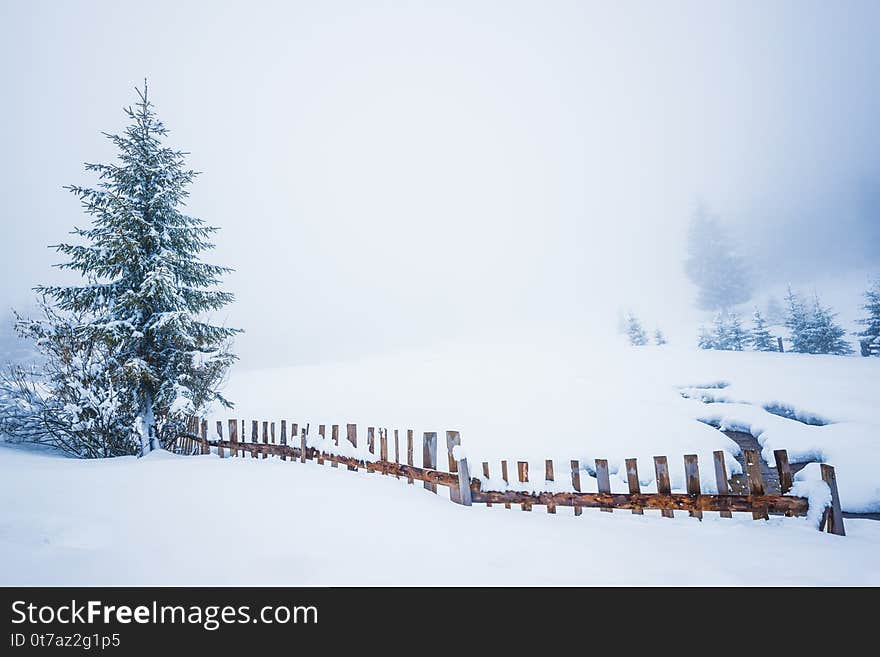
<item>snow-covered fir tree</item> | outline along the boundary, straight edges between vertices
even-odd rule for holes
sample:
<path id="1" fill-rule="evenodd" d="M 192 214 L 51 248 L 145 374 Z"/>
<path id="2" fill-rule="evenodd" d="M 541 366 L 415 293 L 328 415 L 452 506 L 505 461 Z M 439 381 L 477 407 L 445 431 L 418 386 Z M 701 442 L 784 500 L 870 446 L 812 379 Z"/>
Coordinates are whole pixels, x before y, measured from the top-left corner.
<path id="1" fill-rule="evenodd" d="M 693 219 L 688 232 L 687 255 L 684 265 L 686 274 L 698 288 L 697 307 L 704 310 L 723 310 L 747 301 L 751 297 L 752 284 L 744 258 L 738 254 L 731 241 L 717 220 L 708 214 L 704 208 L 699 207 Z"/>
<path id="2" fill-rule="evenodd" d="M 654 333 L 654 343 L 659 346 L 666 345 L 668 341 L 665 335 L 661 330 L 662 329 L 657 328 Z"/>
<path id="3" fill-rule="evenodd" d="M 748 333 L 743 326 L 739 315 L 735 313 L 728 313 L 727 318 L 727 327 L 729 349 L 737 351 L 743 351 L 747 345 L 749 338 Z"/>
<path id="4" fill-rule="evenodd" d="M 702 349 L 714 349 L 716 347 L 713 335 L 704 325 L 700 325 L 698 335 L 698 347 Z"/>
<path id="5" fill-rule="evenodd" d="M 755 307 L 752 320 L 752 326 L 750 334 L 750 342 L 754 349 L 760 351 L 777 351 L 777 346 L 776 341 L 767 328 L 767 324 L 758 307 Z"/>
<path id="6" fill-rule="evenodd" d="M 848 341 L 844 339 L 846 332 L 836 321 L 837 315 L 829 308 L 822 305 L 818 295 L 814 295 L 812 303 L 808 305 L 789 287 L 786 299 L 788 310 L 786 325 L 791 330 L 791 351 L 802 353 L 844 355 L 852 353 L 852 348 Z"/>
<path id="7" fill-rule="evenodd" d="M 59 267 L 80 273 L 85 279 L 82 285 L 42 287 L 38 289 L 57 306 L 58 311 L 76 319 L 75 335 L 85 344 L 98 345 L 105 361 L 100 368 L 112 373 L 112 385 L 118 398 L 116 414 L 134 425 L 132 452 L 143 454 L 157 448 L 188 415 L 215 401 L 229 405 L 217 388 L 234 357 L 228 348 L 236 329 L 211 324 L 206 315 L 233 301 L 232 294 L 215 288 L 229 268 L 202 262 L 198 255 L 213 246 L 209 239 L 217 229 L 183 213 L 188 187 L 197 173 L 185 167 L 185 153 L 162 145 L 168 132 L 156 115 L 145 84 L 134 107 L 125 109 L 131 122 L 122 135 L 107 135 L 118 151 L 118 161 L 108 164 L 87 164 L 85 169 L 98 174 L 97 188 L 69 187 L 93 222 L 90 227 L 72 231 L 83 243 L 58 245 L 54 247 L 70 259 Z"/>
<path id="8" fill-rule="evenodd" d="M 731 348 L 729 328 L 727 320 L 726 313 L 722 312 L 717 312 L 713 321 L 713 324 L 711 340 L 713 349 L 726 350 L 730 350 Z"/>
<path id="9" fill-rule="evenodd" d="M 631 312 L 627 318 L 627 334 L 630 344 L 634 346 L 645 346 L 648 342 L 647 336 L 639 320 Z"/>
<path id="10" fill-rule="evenodd" d="M 863 307 L 866 313 L 866 316 L 857 320 L 858 324 L 864 327 L 861 331 L 855 333 L 865 345 L 874 345 L 874 350 L 867 350 L 866 355 L 872 354 L 880 356 L 880 278 L 878 278 L 864 294 L 866 301 Z"/>

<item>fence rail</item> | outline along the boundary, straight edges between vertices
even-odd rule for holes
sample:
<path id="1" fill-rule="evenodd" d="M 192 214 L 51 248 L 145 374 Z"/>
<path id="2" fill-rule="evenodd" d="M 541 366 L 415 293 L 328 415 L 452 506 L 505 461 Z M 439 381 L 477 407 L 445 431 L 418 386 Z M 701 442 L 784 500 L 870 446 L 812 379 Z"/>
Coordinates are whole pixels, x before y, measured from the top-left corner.
<path id="1" fill-rule="evenodd" d="M 468 506 L 477 503 L 510 506 L 517 503 L 524 511 L 531 511 L 534 504 L 545 506 L 548 513 L 556 513 L 557 507 L 573 507 L 576 516 L 585 508 L 597 508 L 609 512 L 618 508 L 641 514 L 646 510 L 660 510 L 663 517 L 673 517 L 675 511 L 686 511 L 693 517 L 702 518 L 703 512 L 717 512 L 723 517 L 732 518 L 732 512 L 750 512 L 755 519 L 767 519 L 769 515 L 804 516 L 810 511 L 807 498 L 787 495 L 793 483 L 786 450 L 774 451 L 780 486 L 780 495 L 766 493 L 756 450 L 745 450 L 747 494 L 731 494 L 722 450 L 713 453 L 715 478 L 718 494 L 702 493 L 697 455 L 684 455 L 684 465 L 687 493 L 672 493 L 668 463 L 666 456 L 653 457 L 657 493 L 641 493 L 636 459 L 625 460 L 629 493 L 612 493 L 607 460 L 595 459 L 598 493 L 581 492 L 581 463 L 575 459 L 570 462 L 573 491 L 561 492 L 511 490 L 482 490 L 483 480 L 471 477 L 467 458 L 457 459 L 455 448 L 461 444 L 458 431 L 448 431 L 446 437 L 449 472 L 437 468 L 437 432 L 424 432 L 422 467 L 413 465 L 414 439 L 412 429 L 406 432 L 407 463 L 400 463 L 399 431 L 394 430 L 394 460 L 389 460 L 388 429 L 379 429 L 379 458 L 374 458 L 376 430 L 372 426 L 367 429 L 367 448 L 372 458 L 363 459 L 321 450 L 308 445 L 309 425 L 301 426 L 291 422 L 289 440 L 286 421 L 282 421 L 276 443 L 276 422 L 251 421 L 251 441 L 245 441 L 245 421 L 229 419 L 227 425 L 227 439 L 223 439 L 223 422 L 217 421 L 217 439 L 208 439 L 208 421 L 193 418 L 189 424 L 188 431 L 178 436 L 172 448 L 177 453 L 189 455 L 217 453 L 220 457 L 249 455 L 253 458 L 279 457 L 284 460 L 346 466 L 348 470 L 363 470 L 406 479 L 411 484 L 420 480 L 426 489 L 436 493 L 438 484 L 449 488 L 451 501 Z M 824 511 L 819 530 L 839 535 L 845 534 L 834 468 L 822 463 L 821 474 L 831 493 L 831 503 Z M 517 461 L 516 468 L 518 482 L 528 483 L 528 461 Z M 346 428 L 347 441 L 357 448 L 357 426 L 349 423 Z M 554 481 L 553 459 L 545 462 L 545 481 Z M 331 425 L 331 441 L 339 446 L 339 425 Z M 508 482 L 507 461 L 501 461 L 502 480 Z M 482 462 L 482 476 L 489 480 L 489 463 Z M 318 434 L 326 439 L 326 425 L 319 425 Z"/>

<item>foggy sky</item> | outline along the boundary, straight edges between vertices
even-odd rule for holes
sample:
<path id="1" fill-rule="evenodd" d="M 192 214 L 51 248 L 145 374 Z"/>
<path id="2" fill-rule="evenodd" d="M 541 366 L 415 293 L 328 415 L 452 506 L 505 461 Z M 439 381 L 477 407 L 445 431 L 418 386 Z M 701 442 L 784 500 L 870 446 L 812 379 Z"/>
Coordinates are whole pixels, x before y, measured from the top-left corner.
<path id="1" fill-rule="evenodd" d="M 60 258 L 46 247 L 87 221 L 64 184 L 94 182 L 81 163 L 113 158 L 112 146 L 100 134 L 124 129 L 122 106 L 135 102 L 133 87 L 149 77 L 151 97 L 170 132 L 168 144 L 190 152 L 189 164 L 203 173 L 193 185 L 188 212 L 222 228 L 208 260 L 236 268 L 226 282 L 238 301 L 216 319 L 247 329 L 236 345 L 246 367 L 349 357 L 458 335 L 495 334 L 540 321 L 579 327 L 614 320 L 618 307 L 631 307 L 656 322 L 692 315 L 693 290 L 681 269 L 686 222 L 701 200 L 726 223 L 766 283 L 879 264 L 880 231 L 880 2 L 791 3 L 577 2 L 33 2 L 0 0 L 2 89 L 0 190 L 3 200 L 3 308 L 27 304 L 33 284 L 69 280 L 50 266 Z"/>

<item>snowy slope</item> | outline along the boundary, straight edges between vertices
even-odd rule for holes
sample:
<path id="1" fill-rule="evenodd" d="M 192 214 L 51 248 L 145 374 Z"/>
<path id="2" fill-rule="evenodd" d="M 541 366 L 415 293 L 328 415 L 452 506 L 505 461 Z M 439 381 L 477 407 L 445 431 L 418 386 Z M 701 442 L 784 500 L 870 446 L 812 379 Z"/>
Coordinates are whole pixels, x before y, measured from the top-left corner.
<path id="1" fill-rule="evenodd" d="M 652 455 L 668 455 L 674 489 L 683 487 L 682 454 L 698 453 L 704 490 L 713 490 L 712 450 L 727 450 L 730 473 L 741 471 L 733 457 L 740 448 L 705 421 L 752 432 L 764 447 L 764 458 L 773 463 L 772 449 L 789 449 L 792 461 L 818 459 L 836 466 L 844 509 L 854 511 L 880 511 L 880 424 L 875 413 L 880 391 L 880 359 L 769 353 L 704 351 L 673 346 L 633 348 L 611 339 L 599 343 L 560 335 L 551 340 L 518 339 L 514 341 L 454 346 L 320 366 L 234 372 L 225 393 L 236 403 L 235 418 L 334 424 L 359 423 L 361 433 L 369 426 L 428 431 L 458 430 L 473 462 L 490 461 L 493 476 L 499 473 L 498 459 L 531 460 L 531 473 L 543 473 L 543 459 L 554 458 L 557 473 L 567 473 L 570 458 L 590 467 L 594 458 L 608 458 L 614 490 L 626 491 L 623 459 L 637 456 L 643 485 L 649 491 L 653 485 Z"/>
<path id="2" fill-rule="evenodd" d="M 727 521 L 707 512 L 702 523 L 681 513 L 673 520 L 659 518 L 658 511 L 635 517 L 627 512 L 604 513 L 589 508 L 578 518 L 567 508 L 550 517 L 538 506 L 534 512 L 453 505 L 445 498 L 393 478 L 278 460 L 219 459 L 215 456 L 177 457 L 160 451 L 140 460 L 129 457 L 97 461 L 81 461 L 0 445 L 0 493 L 7 502 L 0 513 L 0 585 L 120 585 L 263 584 L 267 585 L 468 584 L 742 585 L 757 584 L 880 585 L 880 562 L 875 558 L 880 540 L 880 522 L 848 521 L 846 538 L 817 532 L 803 519 L 772 518 L 769 522 L 753 522 L 746 513 Z"/>

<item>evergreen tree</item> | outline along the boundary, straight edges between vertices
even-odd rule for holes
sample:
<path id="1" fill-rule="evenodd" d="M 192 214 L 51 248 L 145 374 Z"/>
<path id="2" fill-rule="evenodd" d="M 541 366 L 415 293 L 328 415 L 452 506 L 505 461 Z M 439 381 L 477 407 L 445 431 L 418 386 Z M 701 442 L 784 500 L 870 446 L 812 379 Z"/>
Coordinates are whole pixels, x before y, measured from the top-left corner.
<path id="1" fill-rule="evenodd" d="M 131 418 L 140 454 L 156 449 L 190 415 L 214 400 L 229 407 L 217 388 L 234 357 L 228 348 L 236 329 L 210 324 L 205 315 L 232 302 L 232 294 L 215 289 L 228 268 L 201 262 L 198 254 L 213 247 L 210 237 L 217 229 L 182 212 L 195 172 L 185 167 L 185 153 L 163 146 L 167 130 L 156 116 L 145 85 L 134 108 L 125 109 L 131 122 L 122 135 L 107 135 L 118 151 L 118 161 L 110 164 L 86 164 L 86 170 L 97 173 L 97 188 L 70 186 L 86 214 L 92 217 L 91 227 L 72 231 L 84 244 L 59 244 L 55 248 L 70 259 L 59 267 L 77 272 L 87 280 L 80 286 L 45 286 L 38 289 L 56 304 L 58 311 L 76 319 L 75 335 L 85 344 L 99 345 L 107 372 L 112 372 L 114 390 L 119 398 L 117 415 Z"/>
<path id="2" fill-rule="evenodd" d="M 876 345 L 876 349 L 873 354 L 880 356 L 880 279 L 879 277 L 865 293 L 866 302 L 863 307 L 866 312 L 866 317 L 857 320 L 857 323 L 864 327 L 864 329 L 855 334 L 861 338 L 863 342 L 869 345 Z"/>
<path id="3" fill-rule="evenodd" d="M 715 349 L 716 345 L 712 333 L 703 325 L 699 326 L 698 341 L 698 347 L 701 349 Z"/>
<path id="4" fill-rule="evenodd" d="M 656 345 L 661 346 L 667 344 L 667 340 L 663 332 L 658 328 L 654 331 L 654 341 Z"/>
<path id="5" fill-rule="evenodd" d="M 640 322 L 633 314 L 629 314 L 627 321 L 627 334 L 631 345 L 636 346 L 645 346 L 648 342 L 647 336 Z"/>
<path id="6" fill-rule="evenodd" d="M 725 312 L 717 312 L 713 322 L 712 341 L 714 349 L 725 350 L 732 350 L 730 330 Z"/>
<path id="7" fill-rule="evenodd" d="M 728 340 L 729 348 L 736 351 L 743 351 L 748 342 L 748 334 L 743 327 L 739 315 L 735 313 L 729 313 L 727 318 L 728 332 Z"/>
<path id="8" fill-rule="evenodd" d="M 751 297 L 752 285 L 744 259 L 736 251 L 719 223 L 701 207 L 697 211 L 691 223 L 688 235 L 687 256 L 684 265 L 687 275 L 698 288 L 697 307 L 704 310 L 723 310 L 747 301 Z"/>
<path id="9" fill-rule="evenodd" d="M 848 341 L 844 339 L 847 332 L 835 321 L 837 314 L 832 312 L 830 308 L 823 306 L 817 296 L 815 296 L 808 326 L 808 334 L 810 338 L 810 353 L 820 354 L 847 355 L 852 353 L 852 348 Z"/>
<path id="10" fill-rule="evenodd" d="M 777 351 L 777 346 L 775 340 L 767 328 L 767 324 L 758 307 L 755 307 L 753 317 L 753 324 L 750 336 L 750 342 L 755 349 L 759 351 Z"/>
<path id="11" fill-rule="evenodd" d="M 810 353 L 809 314 L 803 300 L 792 289 L 789 284 L 785 298 L 787 306 L 787 312 L 785 322 L 785 326 L 789 329 L 790 333 L 791 351 L 802 353 Z"/>

